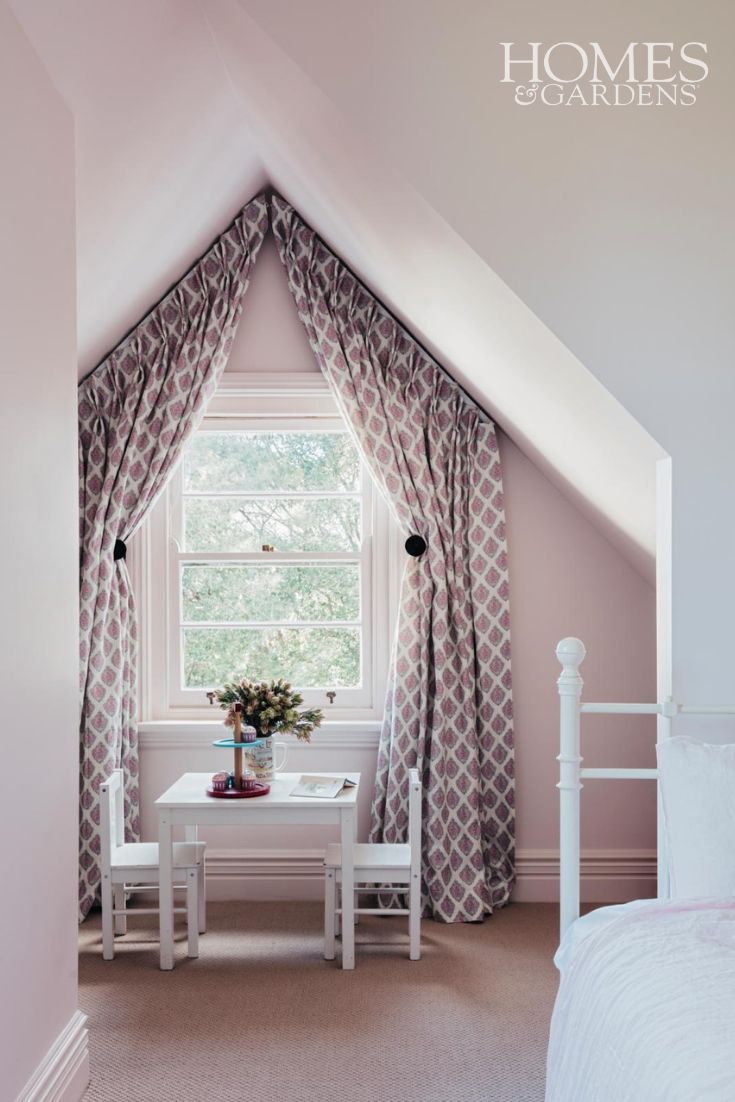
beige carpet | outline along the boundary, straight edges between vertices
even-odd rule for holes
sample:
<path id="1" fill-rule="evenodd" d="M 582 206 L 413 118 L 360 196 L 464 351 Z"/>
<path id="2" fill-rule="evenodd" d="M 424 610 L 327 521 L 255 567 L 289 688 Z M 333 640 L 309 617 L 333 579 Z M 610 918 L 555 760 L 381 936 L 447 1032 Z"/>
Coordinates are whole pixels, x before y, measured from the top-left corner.
<path id="1" fill-rule="evenodd" d="M 265 1102 L 542 1102 L 548 1025 L 557 983 L 551 957 L 555 946 L 558 911 L 554 905 L 513 904 L 481 925 L 422 924 L 423 960 L 408 961 L 404 919 L 368 916 L 357 927 L 357 968 L 351 974 L 322 959 L 321 910 L 317 904 L 214 903 L 208 907 L 209 931 L 201 940 L 199 960 L 186 960 L 184 930 L 178 929 L 174 972 L 158 972 L 155 934 L 146 915 L 131 920 L 128 935 L 116 941 L 116 960 L 103 962 L 98 914 L 80 928 L 80 1005 L 90 1018 L 92 1080 L 88 1102 L 219 1102 L 244 1099 Z"/>

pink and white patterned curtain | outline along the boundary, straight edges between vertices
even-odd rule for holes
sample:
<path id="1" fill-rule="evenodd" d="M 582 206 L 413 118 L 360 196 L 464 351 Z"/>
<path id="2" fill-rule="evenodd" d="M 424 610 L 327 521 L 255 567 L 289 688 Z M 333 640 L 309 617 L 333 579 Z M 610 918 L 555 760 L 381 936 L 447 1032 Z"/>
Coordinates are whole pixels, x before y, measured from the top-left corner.
<path id="1" fill-rule="evenodd" d="M 124 769 L 126 835 L 129 841 L 139 838 L 139 810 L 136 695 L 136 615 L 124 556 L 125 546 L 165 485 L 204 412 L 229 355 L 253 265 L 268 227 L 267 202 L 261 195 L 250 202 L 201 259 L 117 347 L 79 386 L 81 709 L 80 740 L 80 913 L 83 918 L 94 901 L 100 880 L 99 785 L 118 766 Z"/>
<path id="2" fill-rule="evenodd" d="M 424 784 L 423 833 L 424 912 L 447 922 L 477 920 L 507 901 L 514 881 L 514 768 L 507 565 L 501 468 L 494 426 L 282 198 L 273 199 L 273 228 L 295 301 L 313 350 L 373 476 L 389 502 L 406 535 L 413 536 L 405 572 L 381 738 L 371 824 L 372 841 L 404 842 L 407 830 L 408 769 L 418 765 Z"/>

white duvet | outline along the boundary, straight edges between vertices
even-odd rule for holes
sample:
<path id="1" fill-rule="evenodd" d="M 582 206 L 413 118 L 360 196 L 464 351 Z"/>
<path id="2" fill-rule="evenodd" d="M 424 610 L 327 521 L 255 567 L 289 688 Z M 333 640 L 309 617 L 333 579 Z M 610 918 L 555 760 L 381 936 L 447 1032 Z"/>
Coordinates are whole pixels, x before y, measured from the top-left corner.
<path id="1" fill-rule="evenodd" d="M 546 1102 L 735 1102 L 735 900 L 715 901 L 644 902 L 600 909 L 579 920 L 568 932 L 556 956 L 562 979 L 552 1018 L 547 1067 Z"/>

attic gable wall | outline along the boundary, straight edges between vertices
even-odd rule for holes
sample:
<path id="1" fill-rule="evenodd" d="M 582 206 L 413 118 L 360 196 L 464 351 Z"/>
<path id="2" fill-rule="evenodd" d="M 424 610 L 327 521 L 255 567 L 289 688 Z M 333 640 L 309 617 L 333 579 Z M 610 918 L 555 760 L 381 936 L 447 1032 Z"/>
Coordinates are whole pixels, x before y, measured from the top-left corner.
<path id="1" fill-rule="evenodd" d="M 270 37 L 236 0 L 146 0 L 50 5 L 43 0 L 14 0 L 14 5 L 76 117 L 78 153 L 78 226 L 80 371 L 87 371 L 177 276 L 265 179 L 270 179 L 473 396 L 642 571 L 651 576 L 655 538 L 655 462 L 665 452 L 495 273 L 478 247 L 489 212 L 483 208 L 458 231 L 454 219 L 439 211 L 430 172 L 410 183 L 399 161 L 369 127 L 349 94 L 330 98 L 308 72 L 318 51 L 294 61 L 274 40 L 284 29 L 273 24 Z M 327 26 L 334 46 L 354 55 L 361 13 L 351 1 L 328 10 Z M 382 28 L 367 53 L 390 76 L 389 54 L 398 15 L 377 6 L 376 27 Z M 369 73 L 358 90 L 365 108 L 382 109 L 386 97 Z M 475 176 L 457 165 L 454 207 L 465 210 Z M 428 141 L 438 166 L 446 161 L 419 119 L 411 130 Z M 471 4 L 459 19 L 463 27 L 478 14 Z M 313 5 L 293 5 L 293 24 Z M 441 4 L 420 25 L 443 19 Z M 503 160 L 503 173 L 513 170 L 511 157 Z M 440 58 L 444 46 L 432 43 Z"/>
<path id="2" fill-rule="evenodd" d="M 554 886 L 552 878 L 527 875 L 531 855 L 553 854 L 558 828 L 557 762 L 558 742 L 555 645 L 562 634 L 582 635 L 591 653 L 584 674 L 589 693 L 602 700 L 626 691 L 636 700 L 655 696 L 655 596 L 652 586 L 498 427 L 504 484 L 509 566 L 517 786 L 517 835 L 520 876 L 515 899 L 548 899 Z M 271 236 L 260 251 L 227 369 L 237 373 L 318 372 Z M 634 781 L 617 788 L 615 801 L 584 796 L 585 845 L 594 849 L 649 853 L 655 846 L 655 792 Z M 590 762 L 654 766 L 655 721 L 648 717 L 633 717 L 621 731 L 614 720 L 596 717 L 586 727 L 585 755 Z M 153 799 L 185 768 L 200 768 L 198 762 L 148 746 L 143 736 L 143 827 L 150 837 L 156 833 Z M 262 848 L 299 849 L 323 844 L 319 832 L 283 829 L 263 835 Z M 376 750 L 342 749 L 343 767 L 362 770 L 362 789 L 372 791 Z M 289 748 L 289 769 L 314 771 L 314 752 L 318 753 L 318 735 L 313 746 Z M 606 899 L 624 898 L 627 885 L 605 883 Z M 333 749 L 326 749 L 319 768 L 336 768 Z M 237 848 L 243 844 L 235 830 L 224 844 Z M 629 810 L 622 820 L 617 810 L 622 802 Z M 637 886 L 638 890 L 653 890 L 653 882 Z M 200 767 L 206 768 L 206 749 Z"/>

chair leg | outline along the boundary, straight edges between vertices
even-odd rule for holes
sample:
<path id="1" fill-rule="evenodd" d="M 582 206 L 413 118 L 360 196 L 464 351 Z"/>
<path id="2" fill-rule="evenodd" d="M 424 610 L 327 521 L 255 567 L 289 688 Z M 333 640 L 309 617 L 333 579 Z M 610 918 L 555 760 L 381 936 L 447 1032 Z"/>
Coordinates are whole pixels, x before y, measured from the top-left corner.
<path id="1" fill-rule="evenodd" d="M 409 920 L 410 960 L 419 960 L 421 955 L 421 937 L 420 930 L 421 908 L 420 876 L 411 882 L 409 889 Z"/>
<path id="2" fill-rule="evenodd" d="M 341 914 L 336 913 L 338 908 L 341 908 L 342 904 L 342 892 L 341 885 L 337 882 L 335 877 L 335 938 L 341 938 L 342 921 Z"/>
<path id="3" fill-rule="evenodd" d="M 335 954 L 336 884 L 334 869 L 325 869 L 325 876 L 324 945 L 324 960 L 335 960 Z"/>
<path id="4" fill-rule="evenodd" d="M 201 864 L 198 869 L 197 883 L 198 905 L 198 929 L 200 934 L 206 933 L 206 886 L 205 859 L 203 858 Z"/>
<path id="5" fill-rule="evenodd" d="M 102 879 L 101 892 L 102 920 L 103 959 L 108 960 L 114 959 L 114 935 L 113 912 L 113 893 L 111 881 L 109 875 L 104 875 Z"/>
<path id="6" fill-rule="evenodd" d="M 187 870 L 186 888 L 187 932 L 188 946 L 187 955 L 191 958 L 197 958 L 199 953 L 198 876 L 198 868 L 191 868 Z"/>
<path id="7" fill-rule="evenodd" d="M 114 910 L 119 911 L 125 911 L 126 907 L 126 900 L 125 885 L 119 884 L 113 887 Z M 114 917 L 114 932 L 115 936 L 124 936 L 127 932 L 127 918 L 125 914 L 116 914 Z"/>

